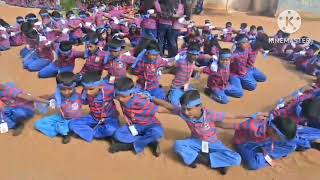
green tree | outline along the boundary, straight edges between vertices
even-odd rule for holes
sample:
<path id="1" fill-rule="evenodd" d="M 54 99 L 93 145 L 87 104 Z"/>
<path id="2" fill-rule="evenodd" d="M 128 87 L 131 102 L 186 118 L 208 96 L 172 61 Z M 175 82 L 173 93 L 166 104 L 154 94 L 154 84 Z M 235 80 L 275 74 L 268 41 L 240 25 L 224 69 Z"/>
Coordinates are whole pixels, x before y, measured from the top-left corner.
<path id="1" fill-rule="evenodd" d="M 67 11 L 71 10 L 71 9 L 76 7 L 76 5 L 75 0 L 60 0 L 60 3 L 62 7 L 63 7 L 65 11 Z"/>

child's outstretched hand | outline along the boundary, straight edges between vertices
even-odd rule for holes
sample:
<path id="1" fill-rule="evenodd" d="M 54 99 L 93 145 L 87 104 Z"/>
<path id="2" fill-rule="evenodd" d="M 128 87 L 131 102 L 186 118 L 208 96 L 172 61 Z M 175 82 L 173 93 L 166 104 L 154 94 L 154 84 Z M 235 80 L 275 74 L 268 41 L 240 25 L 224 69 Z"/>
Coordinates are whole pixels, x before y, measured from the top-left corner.
<path id="1" fill-rule="evenodd" d="M 4 102 L 0 100 L 0 110 L 3 110 L 5 107 L 6 106 Z"/>

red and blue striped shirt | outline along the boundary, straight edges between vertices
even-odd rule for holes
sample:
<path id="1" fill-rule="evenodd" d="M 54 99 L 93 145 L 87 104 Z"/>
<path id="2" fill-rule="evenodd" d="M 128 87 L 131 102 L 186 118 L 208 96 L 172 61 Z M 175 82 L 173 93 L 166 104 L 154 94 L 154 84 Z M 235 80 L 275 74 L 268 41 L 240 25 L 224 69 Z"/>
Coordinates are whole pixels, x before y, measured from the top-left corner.
<path id="1" fill-rule="evenodd" d="M 142 87 L 146 90 L 148 91 L 153 90 L 159 87 L 160 85 L 159 78 L 160 80 L 160 75 L 161 67 L 165 67 L 168 66 L 168 61 L 165 60 L 161 58 L 157 58 L 155 61 L 151 62 L 147 60 L 145 58 L 139 63 L 138 63 L 135 69 L 135 71 L 138 75 L 137 74 L 138 77 L 137 84 Z"/>
<path id="2" fill-rule="evenodd" d="M 111 76 L 115 76 L 115 79 L 120 79 L 118 78 L 126 77 L 127 73 L 127 67 L 134 63 L 134 62 L 136 58 L 132 56 L 123 55 L 119 55 L 121 56 L 117 58 L 112 58 L 110 54 L 109 56 L 105 57 L 107 58 L 107 62 L 104 66 L 104 69 L 107 70 L 109 75 Z"/>
<path id="3" fill-rule="evenodd" d="M 186 84 L 188 83 L 195 68 L 195 63 L 193 62 L 191 62 L 186 59 L 182 59 L 182 60 L 177 61 L 176 65 L 177 69 L 177 72 L 173 81 L 173 87 L 182 87 Z"/>
<path id="4" fill-rule="evenodd" d="M 297 106 L 305 100 L 315 98 L 315 94 L 317 93 L 318 94 L 320 90 L 320 89 L 312 89 L 314 90 L 309 90 L 303 93 L 304 94 L 294 99 L 290 102 L 285 105 L 285 107 L 278 109 L 276 109 L 271 112 L 274 116 L 274 117 L 278 116 L 285 117 L 289 117 L 294 120 L 297 124 L 302 125 L 307 125 L 307 120 L 303 117 L 298 116 L 296 110 Z"/>
<path id="5" fill-rule="evenodd" d="M 83 67 L 81 71 L 80 72 L 81 74 L 85 74 L 87 72 L 93 72 L 95 71 L 102 72 L 104 68 L 104 59 L 106 54 L 107 53 L 99 49 L 93 54 L 89 53 L 88 57 L 84 57 L 86 58 L 86 62 Z"/>
<path id="6" fill-rule="evenodd" d="M 175 107 L 174 112 L 174 113 L 178 115 L 186 122 L 188 126 L 191 131 L 191 136 L 198 139 L 212 143 L 219 141 L 218 137 L 217 136 L 217 129 L 216 124 L 217 122 L 221 122 L 223 121 L 225 117 L 225 113 L 219 112 L 214 112 L 204 108 L 202 117 L 199 119 L 191 119 L 184 114 L 182 108 L 180 107 Z"/>
<path id="7" fill-rule="evenodd" d="M 138 95 L 134 95 L 130 101 L 125 104 L 122 103 L 121 105 L 123 109 L 123 111 L 125 115 L 128 119 L 130 123 L 135 124 L 146 126 L 149 126 L 153 124 L 160 124 L 160 123 L 156 117 L 156 113 L 158 112 L 159 107 L 153 103 L 143 97 L 141 97 Z"/>
<path id="8" fill-rule="evenodd" d="M 13 108 L 17 107 L 21 107 L 28 108 L 32 110 L 34 109 L 34 106 L 32 101 L 27 101 L 18 97 L 18 95 L 24 93 L 24 92 L 16 87 L 14 83 L 8 82 L 10 83 L 1 84 L 2 88 L 2 90 L 0 90 L 0 100 L 5 103 L 7 107 L 13 107 Z"/>
<path id="9" fill-rule="evenodd" d="M 45 41 L 40 41 L 37 47 L 36 52 L 39 57 L 50 61 L 53 61 L 54 58 L 53 49 L 50 43 L 49 45 L 47 40 L 43 40 Z"/>
<path id="10" fill-rule="evenodd" d="M 234 144 L 238 145 L 247 143 L 252 142 L 263 142 L 269 139 L 269 138 L 266 133 L 267 125 L 267 121 L 265 120 L 251 118 L 239 124 L 235 131 L 233 139 Z"/>
<path id="11" fill-rule="evenodd" d="M 68 26 L 71 31 L 71 32 L 74 36 L 78 38 L 82 38 L 84 36 L 84 32 L 83 34 L 81 27 L 82 27 L 82 22 L 80 18 L 77 18 L 73 19 L 69 19 L 67 23 Z"/>
<path id="12" fill-rule="evenodd" d="M 114 96 L 114 86 L 108 84 L 104 84 L 98 95 L 96 97 L 92 97 L 88 95 L 87 95 L 85 91 L 84 90 L 82 98 L 83 104 L 89 105 L 90 111 L 90 113 L 95 119 L 100 120 L 103 118 L 113 117 L 117 117 L 118 113 L 115 107 L 115 104 L 113 100 Z"/>
<path id="13" fill-rule="evenodd" d="M 249 55 L 248 50 L 242 51 L 238 49 L 237 49 L 233 52 L 232 57 L 232 58 L 230 66 L 231 73 L 232 73 L 241 77 L 246 75 L 247 73 L 247 67 L 248 53 Z"/>
<path id="14" fill-rule="evenodd" d="M 259 51 L 254 51 L 254 50 L 250 48 L 249 52 L 248 53 L 248 58 L 246 67 L 249 68 L 251 68 L 255 67 L 255 63 L 257 58 L 258 52 Z"/>
<path id="15" fill-rule="evenodd" d="M 218 68 L 218 71 L 216 72 L 212 71 L 209 67 L 205 67 L 207 68 L 204 68 L 203 72 L 209 75 L 207 83 L 208 88 L 213 91 L 218 88 L 219 89 L 224 89 L 228 86 L 230 77 L 230 69 L 228 68 L 222 69 L 224 68 Z"/>
<path id="16" fill-rule="evenodd" d="M 72 50 L 71 54 L 67 55 L 68 56 L 60 55 L 58 56 L 56 61 L 54 62 L 56 66 L 61 68 L 64 67 L 75 66 L 75 60 L 78 58 L 84 58 L 84 52 L 76 51 L 77 50 Z"/>
<path id="17" fill-rule="evenodd" d="M 62 115 L 64 119 L 77 119 L 83 116 L 82 103 L 80 96 L 78 93 L 74 92 L 74 93 L 70 98 L 66 98 L 62 97 L 62 103 L 60 109 L 61 115 Z"/>

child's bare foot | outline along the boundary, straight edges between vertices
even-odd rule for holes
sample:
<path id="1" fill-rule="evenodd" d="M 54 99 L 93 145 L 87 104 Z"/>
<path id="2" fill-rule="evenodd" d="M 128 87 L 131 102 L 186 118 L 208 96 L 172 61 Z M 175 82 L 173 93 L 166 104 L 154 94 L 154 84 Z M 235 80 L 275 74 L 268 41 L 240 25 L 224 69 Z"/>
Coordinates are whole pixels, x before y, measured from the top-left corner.
<path id="1" fill-rule="evenodd" d="M 62 144 L 63 143 L 64 144 L 68 144 L 71 140 L 71 136 L 70 135 L 67 135 L 63 136 Z"/>
<path id="2" fill-rule="evenodd" d="M 226 175 L 228 170 L 228 168 L 226 167 L 220 167 L 222 168 L 217 168 L 215 169 L 219 171 L 218 172 L 222 175 Z"/>
<path id="3" fill-rule="evenodd" d="M 122 151 L 128 151 L 133 150 L 133 145 L 131 144 L 124 143 L 118 142 L 113 144 L 112 144 L 109 150 L 110 153 L 116 153 Z"/>
<path id="4" fill-rule="evenodd" d="M 155 142 L 155 143 L 150 144 L 151 149 L 154 156 L 159 157 L 161 153 L 160 145 L 159 142 Z"/>
<path id="5" fill-rule="evenodd" d="M 320 139 L 316 140 L 312 143 L 312 148 L 316 149 L 320 151 Z"/>
<path id="6" fill-rule="evenodd" d="M 22 123 L 18 123 L 14 129 L 13 130 L 13 134 L 11 135 L 16 136 L 17 136 L 21 134 L 24 128 L 24 124 Z"/>

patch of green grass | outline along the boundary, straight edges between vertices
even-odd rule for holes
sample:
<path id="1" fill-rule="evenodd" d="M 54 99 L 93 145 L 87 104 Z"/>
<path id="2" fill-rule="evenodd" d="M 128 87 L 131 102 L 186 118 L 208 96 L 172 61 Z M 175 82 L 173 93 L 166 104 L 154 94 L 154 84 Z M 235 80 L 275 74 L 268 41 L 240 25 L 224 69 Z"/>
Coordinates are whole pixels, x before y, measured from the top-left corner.
<path id="1" fill-rule="evenodd" d="M 61 5 L 65 11 L 68 11 L 76 7 L 76 5 L 75 0 L 60 0 Z"/>

